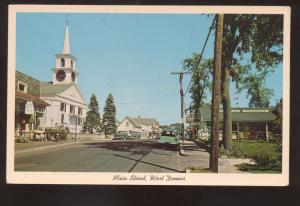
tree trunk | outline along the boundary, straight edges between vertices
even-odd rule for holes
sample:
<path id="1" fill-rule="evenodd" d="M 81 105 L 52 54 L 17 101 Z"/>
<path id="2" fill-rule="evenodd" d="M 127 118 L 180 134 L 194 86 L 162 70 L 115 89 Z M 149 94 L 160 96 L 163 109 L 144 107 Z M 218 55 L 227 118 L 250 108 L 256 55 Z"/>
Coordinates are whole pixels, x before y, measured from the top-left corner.
<path id="1" fill-rule="evenodd" d="M 231 112 L 230 93 L 229 89 L 230 85 L 230 77 L 228 68 L 223 68 L 222 71 L 222 81 L 221 85 L 222 91 L 222 95 L 223 115 L 223 130 L 222 143 L 224 147 L 225 150 L 230 153 L 232 150 L 232 116 Z"/>

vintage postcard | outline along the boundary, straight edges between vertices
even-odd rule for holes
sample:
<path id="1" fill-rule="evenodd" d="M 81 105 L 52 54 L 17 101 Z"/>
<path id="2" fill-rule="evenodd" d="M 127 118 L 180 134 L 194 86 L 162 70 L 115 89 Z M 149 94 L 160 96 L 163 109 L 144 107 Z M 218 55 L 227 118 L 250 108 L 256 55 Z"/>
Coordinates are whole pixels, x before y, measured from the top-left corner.
<path id="1" fill-rule="evenodd" d="M 289 184 L 289 140 L 290 68 L 290 7 L 244 6 L 125 6 L 9 5 L 8 53 L 7 178 L 7 183 L 42 184 L 99 184 L 130 185 L 234 185 L 257 186 L 285 186 Z"/>

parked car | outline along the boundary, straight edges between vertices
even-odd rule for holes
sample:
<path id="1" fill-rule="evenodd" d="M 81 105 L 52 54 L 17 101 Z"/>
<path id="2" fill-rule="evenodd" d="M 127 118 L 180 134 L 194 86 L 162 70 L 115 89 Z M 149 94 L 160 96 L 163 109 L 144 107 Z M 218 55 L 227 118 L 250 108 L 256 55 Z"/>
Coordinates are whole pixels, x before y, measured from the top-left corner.
<path id="1" fill-rule="evenodd" d="M 115 135 L 114 133 L 112 140 L 125 140 L 129 139 L 129 138 L 127 133 L 116 133 Z"/>
<path id="2" fill-rule="evenodd" d="M 136 137 L 131 135 L 128 135 L 128 139 L 131 140 L 137 139 L 136 138 Z"/>
<path id="3" fill-rule="evenodd" d="M 130 133 L 130 137 L 133 139 L 140 139 L 142 137 L 142 133 L 140 132 L 131 131 Z"/>
<path id="4" fill-rule="evenodd" d="M 179 138 L 177 134 L 175 133 L 177 132 L 171 131 L 162 131 L 162 132 L 159 138 L 158 142 L 161 143 L 165 143 L 174 145 L 178 145 L 179 143 Z"/>

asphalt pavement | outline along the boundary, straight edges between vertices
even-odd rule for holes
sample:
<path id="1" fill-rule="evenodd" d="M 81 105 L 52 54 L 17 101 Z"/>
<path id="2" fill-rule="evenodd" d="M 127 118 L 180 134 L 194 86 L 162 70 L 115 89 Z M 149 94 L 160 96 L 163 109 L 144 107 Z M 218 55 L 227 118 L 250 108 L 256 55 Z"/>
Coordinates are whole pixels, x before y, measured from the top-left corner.
<path id="1" fill-rule="evenodd" d="M 187 156 L 180 155 L 178 148 L 169 145 L 157 143 L 155 140 L 133 141 L 121 141 L 97 141 L 83 142 L 67 146 L 59 149 L 55 148 L 46 150 L 35 151 L 28 153 L 16 155 L 15 162 L 15 171 L 44 171 L 77 172 L 178 172 L 185 172 L 186 167 L 208 167 L 208 154 L 205 150 L 196 152 Z"/>
<path id="2" fill-rule="evenodd" d="M 16 151 L 15 156 L 15 170 L 18 171 L 77 172 L 135 172 L 164 173 L 185 173 L 187 168 L 209 168 L 209 153 L 198 145 L 191 141 L 186 140 L 180 144 L 180 150 L 178 147 L 166 144 L 161 144 L 154 140 L 138 140 L 132 141 L 124 140 L 99 140 L 97 141 L 88 141 L 68 143 L 57 145 L 51 145 L 42 147 Z M 249 159 L 238 159 L 222 157 L 219 160 L 219 173 L 242 173 L 235 165 L 243 163 L 254 163 Z"/>

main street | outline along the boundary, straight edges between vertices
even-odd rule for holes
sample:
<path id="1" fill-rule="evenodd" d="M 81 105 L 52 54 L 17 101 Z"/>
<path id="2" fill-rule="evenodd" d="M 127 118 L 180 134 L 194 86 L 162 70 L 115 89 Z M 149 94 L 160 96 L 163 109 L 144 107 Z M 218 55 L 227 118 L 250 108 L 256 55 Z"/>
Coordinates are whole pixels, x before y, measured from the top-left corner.
<path id="1" fill-rule="evenodd" d="M 178 149 L 168 145 L 160 144 L 153 140 L 125 141 L 86 141 L 63 147 L 16 154 L 15 163 L 15 171 L 46 171 L 75 172 L 185 172 L 186 167 L 208 167 L 208 153 L 204 150 L 195 146 L 187 147 L 186 149 L 191 151 L 188 156 L 184 156 L 180 155 Z"/>

